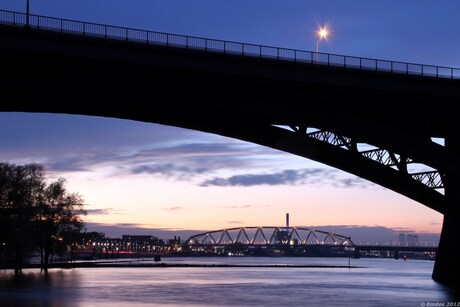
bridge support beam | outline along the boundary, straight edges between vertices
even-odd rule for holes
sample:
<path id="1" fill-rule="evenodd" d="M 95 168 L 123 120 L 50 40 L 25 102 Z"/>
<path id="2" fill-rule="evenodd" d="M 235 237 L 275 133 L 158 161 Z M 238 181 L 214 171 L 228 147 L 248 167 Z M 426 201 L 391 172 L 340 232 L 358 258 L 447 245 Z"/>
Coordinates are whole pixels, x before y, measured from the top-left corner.
<path id="1" fill-rule="evenodd" d="M 458 175 L 446 173 L 445 182 L 445 195 L 450 201 L 448 202 L 449 206 L 445 211 L 440 240 L 436 256 L 435 264 L 432 276 L 434 280 L 451 287 L 460 288 L 460 267 L 458 263 L 458 241 L 460 237 L 460 213 L 458 213 L 458 208 L 456 208 L 460 203 L 456 200 L 460 199 L 460 176 Z M 460 139 L 450 139 L 445 139 L 445 143 L 446 149 L 460 155 Z"/>
<path id="2" fill-rule="evenodd" d="M 359 259 L 361 254 L 360 255 L 360 251 L 359 247 L 355 247 L 353 254 L 353 258 L 355 259 Z"/>
<path id="3" fill-rule="evenodd" d="M 435 264 L 432 276 L 434 280 L 439 282 L 456 288 L 460 288 L 460 267 L 458 261 L 458 253 L 455 251 L 458 250 L 458 241 L 460 237 L 460 215 L 451 213 L 444 214 L 444 218 L 441 236 L 436 256 Z"/>

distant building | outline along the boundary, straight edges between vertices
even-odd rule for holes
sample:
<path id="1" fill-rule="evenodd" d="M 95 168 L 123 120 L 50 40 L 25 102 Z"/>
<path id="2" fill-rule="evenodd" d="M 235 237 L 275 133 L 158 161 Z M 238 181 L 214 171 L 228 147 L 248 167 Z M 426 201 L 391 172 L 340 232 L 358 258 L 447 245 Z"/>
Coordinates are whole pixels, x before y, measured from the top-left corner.
<path id="1" fill-rule="evenodd" d="M 406 245 L 406 234 L 402 233 L 400 233 L 399 236 L 399 245 L 404 246 Z"/>
<path id="2" fill-rule="evenodd" d="M 101 232 L 84 232 L 86 233 L 81 233 L 77 234 L 77 240 L 84 242 L 92 242 L 101 241 L 105 239 L 105 234 Z"/>
<path id="3" fill-rule="evenodd" d="M 163 241 L 154 236 L 148 235 L 122 235 L 121 243 L 123 251 L 142 252 L 151 252 L 157 249 L 156 247 L 165 245 Z"/>
<path id="4" fill-rule="evenodd" d="M 83 249 L 92 248 L 96 243 L 97 242 L 102 242 L 106 240 L 105 235 L 104 233 L 100 232 L 87 232 L 83 233 L 73 234 L 73 242 L 77 249 Z"/>
<path id="5" fill-rule="evenodd" d="M 158 240 L 158 238 L 150 235 L 122 235 L 122 241 L 139 242 L 150 242 L 153 240 Z"/>
<path id="6" fill-rule="evenodd" d="M 179 245 L 181 244 L 181 240 L 180 236 L 176 237 L 175 235 L 174 238 L 175 239 L 169 239 L 168 241 L 168 245 L 175 245 L 179 244 Z"/>
<path id="7" fill-rule="evenodd" d="M 410 246 L 414 246 L 418 245 L 418 234 L 407 234 L 407 244 Z"/>
<path id="8" fill-rule="evenodd" d="M 168 252 L 172 252 L 173 253 L 182 251 L 182 242 L 180 236 L 176 237 L 175 235 L 174 238 L 175 239 L 171 239 L 168 241 L 167 248 Z"/>
<path id="9" fill-rule="evenodd" d="M 399 245 L 404 246 L 414 246 L 418 245 L 419 241 L 418 234 L 414 234 L 412 233 L 408 234 L 400 233 L 399 236 Z"/>

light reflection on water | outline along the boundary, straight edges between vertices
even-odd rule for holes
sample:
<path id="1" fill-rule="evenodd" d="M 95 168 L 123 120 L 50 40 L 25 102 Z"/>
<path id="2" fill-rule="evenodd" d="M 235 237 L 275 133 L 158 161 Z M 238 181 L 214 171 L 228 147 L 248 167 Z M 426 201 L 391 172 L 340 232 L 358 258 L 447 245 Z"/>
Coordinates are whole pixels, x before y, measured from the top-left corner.
<path id="1" fill-rule="evenodd" d="M 52 270 L 46 275 L 38 270 L 25 270 L 21 276 L 15 277 L 11 271 L 0 271 L 0 306 L 176 306 L 373 306 L 421 306 L 421 302 L 456 302 L 459 297 L 431 279 L 434 262 L 421 260 L 406 261 L 389 259 L 352 259 L 352 268 L 342 267 L 325 268 L 321 267 L 157 267 L 81 268 L 64 270 L 58 269 Z M 290 264 L 347 266 L 349 259 L 339 258 L 288 258 L 237 257 L 239 258 L 164 258 L 162 262 L 166 264 L 188 263 L 193 264 L 243 264 L 247 265 Z"/>

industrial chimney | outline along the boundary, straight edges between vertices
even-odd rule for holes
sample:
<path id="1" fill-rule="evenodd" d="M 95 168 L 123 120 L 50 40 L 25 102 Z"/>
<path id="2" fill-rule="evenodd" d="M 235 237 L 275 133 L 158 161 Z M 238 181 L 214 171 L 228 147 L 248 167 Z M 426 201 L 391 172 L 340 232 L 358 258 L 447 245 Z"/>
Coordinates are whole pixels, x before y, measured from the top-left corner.
<path id="1" fill-rule="evenodd" d="M 289 213 L 286 213 L 286 232 L 289 232 Z"/>

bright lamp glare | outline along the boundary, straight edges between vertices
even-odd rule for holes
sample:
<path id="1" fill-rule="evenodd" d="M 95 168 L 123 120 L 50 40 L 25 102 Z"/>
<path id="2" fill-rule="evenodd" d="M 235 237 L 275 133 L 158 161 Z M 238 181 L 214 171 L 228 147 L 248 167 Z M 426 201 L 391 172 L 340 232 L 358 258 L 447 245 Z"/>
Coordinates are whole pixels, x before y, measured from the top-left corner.
<path id="1" fill-rule="evenodd" d="M 327 38 L 329 34 L 328 29 L 325 27 L 321 27 L 317 32 L 318 38 L 323 39 L 327 39 Z"/>

